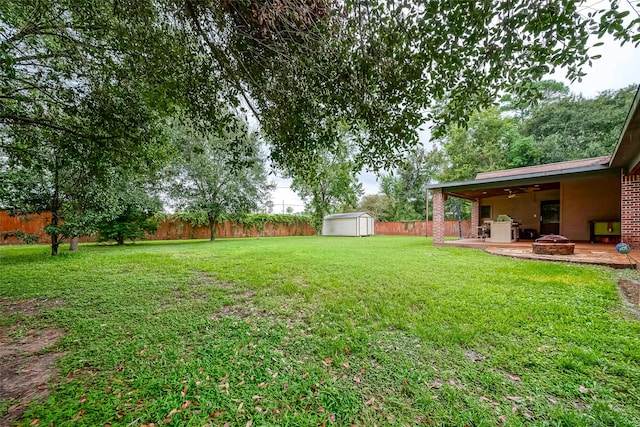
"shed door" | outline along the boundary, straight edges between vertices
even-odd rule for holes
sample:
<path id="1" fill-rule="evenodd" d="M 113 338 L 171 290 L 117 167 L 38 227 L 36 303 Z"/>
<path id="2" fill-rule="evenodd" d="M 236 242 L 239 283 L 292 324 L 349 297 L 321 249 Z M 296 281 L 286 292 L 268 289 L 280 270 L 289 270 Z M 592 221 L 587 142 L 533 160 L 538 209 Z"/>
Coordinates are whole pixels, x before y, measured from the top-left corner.
<path id="1" fill-rule="evenodd" d="M 365 235 L 363 236 L 369 235 L 368 224 L 367 218 L 365 217 L 360 217 L 359 220 L 359 235 L 361 236 Z"/>
<path id="2" fill-rule="evenodd" d="M 559 234 L 560 226 L 560 203 L 557 199 L 552 201 L 541 201 L 541 207 L 540 220 L 541 224 L 540 231 L 540 235 Z"/>

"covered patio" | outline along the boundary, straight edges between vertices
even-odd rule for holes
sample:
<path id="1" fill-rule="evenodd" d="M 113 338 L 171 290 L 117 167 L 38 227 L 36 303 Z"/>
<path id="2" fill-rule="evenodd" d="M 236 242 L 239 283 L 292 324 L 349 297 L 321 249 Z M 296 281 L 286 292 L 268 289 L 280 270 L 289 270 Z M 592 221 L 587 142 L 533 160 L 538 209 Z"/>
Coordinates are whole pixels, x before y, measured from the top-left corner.
<path id="1" fill-rule="evenodd" d="M 509 243 L 524 239 L 532 240 L 542 235 L 559 234 L 568 237 L 572 242 L 617 243 L 620 238 L 621 172 L 619 168 L 609 167 L 610 156 L 592 158 L 491 172 L 481 173 L 472 181 L 439 184 L 432 187 L 433 199 L 434 242 L 436 235 L 436 225 L 439 220 L 439 211 L 447 198 L 453 197 L 470 200 L 472 229 L 469 237 L 482 239 L 492 243 Z"/>

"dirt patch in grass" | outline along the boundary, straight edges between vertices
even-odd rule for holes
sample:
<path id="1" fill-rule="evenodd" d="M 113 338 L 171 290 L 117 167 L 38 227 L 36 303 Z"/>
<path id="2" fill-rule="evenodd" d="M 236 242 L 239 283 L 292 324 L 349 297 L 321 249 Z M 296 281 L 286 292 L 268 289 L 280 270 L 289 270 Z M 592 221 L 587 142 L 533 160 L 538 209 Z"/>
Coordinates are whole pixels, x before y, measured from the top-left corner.
<path id="1" fill-rule="evenodd" d="M 640 306 L 640 282 L 632 280 L 627 280 L 623 279 L 619 281 L 619 287 L 622 292 L 628 301 L 636 307 Z"/>
<path id="2" fill-rule="evenodd" d="M 44 312 L 51 310 L 52 308 L 63 307 L 66 305 L 65 301 L 60 298 L 47 299 L 45 298 L 36 298 L 25 300 L 19 300 L 17 301 L 4 298 L 0 300 L 0 315 L 7 316 L 14 314 L 19 313 L 27 317 L 32 317 Z"/>
<path id="3" fill-rule="evenodd" d="M 7 407 L 0 415 L 1 425 L 13 425 L 15 421 L 19 420 L 26 409 L 28 403 L 36 399 L 43 398 L 48 395 L 47 384 L 60 375 L 55 363 L 64 353 L 51 351 L 51 347 L 65 334 L 64 330 L 55 328 L 33 329 L 23 331 L 21 325 L 17 324 L 12 326 L 0 327 L 0 400 L 7 402 Z M 0 311 L 3 315 L 19 313 L 29 317 L 34 316 L 54 306 L 63 306 L 65 301 L 58 299 L 54 300 L 36 299 L 17 301 L 10 301 L 4 298 L 0 303 Z"/>

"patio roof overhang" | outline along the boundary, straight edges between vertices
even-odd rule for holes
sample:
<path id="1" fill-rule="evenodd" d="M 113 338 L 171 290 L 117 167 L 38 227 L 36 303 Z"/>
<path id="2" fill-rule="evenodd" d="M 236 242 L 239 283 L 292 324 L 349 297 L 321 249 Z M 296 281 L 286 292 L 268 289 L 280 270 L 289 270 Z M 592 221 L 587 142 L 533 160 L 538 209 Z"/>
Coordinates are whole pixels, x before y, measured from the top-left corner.
<path id="1" fill-rule="evenodd" d="M 527 173 L 457 182 L 434 184 L 427 185 L 427 189 L 442 189 L 443 193 L 456 197 L 471 200 L 504 195 L 510 190 L 514 192 L 521 192 L 542 190 L 559 189 L 561 181 L 616 175 L 620 175 L 621 167 L 609 167 L 606 163 L 566 169 L 540 172 Z"/>
<path id="2" fill-rule="evenodd" d="M 636 91 L 634 99 L 623 128 L 620 138 L 612 156 L 610 164 L 613 167 L 621 167 L 625 169 L 623 172 L 633 174 L 640 171 L 640 85 Z"/>

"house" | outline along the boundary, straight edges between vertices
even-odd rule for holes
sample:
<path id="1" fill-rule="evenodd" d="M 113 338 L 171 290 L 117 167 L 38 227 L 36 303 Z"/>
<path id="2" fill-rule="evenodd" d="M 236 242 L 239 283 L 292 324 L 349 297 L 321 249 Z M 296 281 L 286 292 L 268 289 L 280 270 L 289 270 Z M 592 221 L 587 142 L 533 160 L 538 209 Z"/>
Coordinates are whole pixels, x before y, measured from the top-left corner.
<path id="1" fill-rule="evenodd" d="M 374 220 L 372 216 L 365 212 L 354 212 L 352 213 L 348 213 L 328 215 L 323 218 L 322 236 L 365 236 L 374 235 Z"/>
<path id="2" fill-rule="evenodd" d="M 574 241 L 627 242 L 633 249 L 640 249 L 640 87 L 635 96 L 615 150 L 611 156 L 577 160 L 491 172 L 480 173 L 471 181 L 434 184 L 427 186 L 433 197 L 433 234 L 434 244 L 444 244 L 444 202 L 449 197 L 457 197 L 471 201 L 471 237 L 476 237 L 483 232 L 485 223 L 496 221 L 499 215 L 508 216 L 517 223 L 520 236 L 532 238 L 538 235 L 560 234 Z"/>

